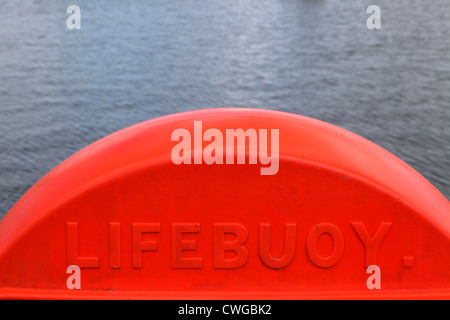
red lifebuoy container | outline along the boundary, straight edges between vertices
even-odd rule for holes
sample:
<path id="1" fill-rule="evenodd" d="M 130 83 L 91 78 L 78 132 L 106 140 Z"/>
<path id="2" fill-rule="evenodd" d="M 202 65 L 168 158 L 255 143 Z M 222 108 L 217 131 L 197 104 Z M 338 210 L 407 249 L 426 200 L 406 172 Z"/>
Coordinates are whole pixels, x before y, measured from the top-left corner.
<path id="1" fill-rule="evenodd" d="M 0 222 L 0 297 L 7 298 L 198 299 L 399 298 L 450 298 L 450 206 L 448 200 L 417 172 L 393 155 L 367 140 L 343 129 L 317 120 L 283 112 L 249 109 L 211 109 L 175 114 L 140 123 L 112 134 L 81 150 L 49 172 L 21 198 Z"/>

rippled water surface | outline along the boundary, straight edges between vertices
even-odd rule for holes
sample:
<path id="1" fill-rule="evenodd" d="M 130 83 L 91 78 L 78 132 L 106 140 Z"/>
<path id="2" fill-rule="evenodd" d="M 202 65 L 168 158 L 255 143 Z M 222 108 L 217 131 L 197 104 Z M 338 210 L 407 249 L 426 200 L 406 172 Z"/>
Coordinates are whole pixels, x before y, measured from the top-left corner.
<path id="1" fill-rule="evenodd" d="M 194 0 L 172 1 L 85 1 L 30 1 L 0 0 L 0 218 L 4 215 L 29 187 L 60 162 L 83 147 L 108 134 L 135 123 L 174 112 L 215 107 L 245 107 L 275 109 L 313 117 L 346 128 L 382 146 L 401 158 L 427 178 L 449 199 L 450 192 L 450 2 L 446 0 L 376 0 L 274 0 L 242 1 Z M 81 9 L 81 30 L 70 31 L 66 27 L 66 7 L 76 3 Z M 366 28 L 367 8 L 372 3 L 381 7 L 382 29 L 371 31 Z"/>

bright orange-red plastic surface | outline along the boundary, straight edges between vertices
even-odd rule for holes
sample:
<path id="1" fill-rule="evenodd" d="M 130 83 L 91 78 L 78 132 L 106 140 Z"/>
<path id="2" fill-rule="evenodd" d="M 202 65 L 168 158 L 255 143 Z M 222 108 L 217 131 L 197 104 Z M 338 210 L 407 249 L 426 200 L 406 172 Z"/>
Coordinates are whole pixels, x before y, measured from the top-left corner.
<path id="1" fill-rule="evenodd" d="M 448 200 L 418 173 L 399 159 L 370 141 L 338 127 L 313 119 L 283 112 L 249 109 L 212 109 L 175 114 L 140 123 L 112 134 L 83 149 L 52 170 L 26 193 L 0 222 L 0 298 L 111 299 L 286 299 L 323 298 L 329 299 L 450 298 L 450 206 Z M 262 175 L 260 169 L 269 166 L 256 156 L 256 163 L 249 164 L 254 152 L 248 140 L 244 164 L 226 164 L 226 129 L 254 129 L 260 139 L 262 132 L 279 132 L 279 166 L 276 174 Z M 175 164 L 170 156 L 179 142 L 171 140 L 175 129 L 187 129 L 192 135 L 192 164 Z M 207 164 L 201 155 L 212 141 L 202 141 L 204 131 L 213 128 L 223 133 L 223 164 Z M 66 283 L 70 264 L 80 266 L 81 289 L 69 289 Z M 378 265 L 380 288 L 369 288 L 367 266 Z M 201 121 L 202 131 L 194 133 L 194 121 Z M 274 150 L 268 141 L 268 154 Z"/>

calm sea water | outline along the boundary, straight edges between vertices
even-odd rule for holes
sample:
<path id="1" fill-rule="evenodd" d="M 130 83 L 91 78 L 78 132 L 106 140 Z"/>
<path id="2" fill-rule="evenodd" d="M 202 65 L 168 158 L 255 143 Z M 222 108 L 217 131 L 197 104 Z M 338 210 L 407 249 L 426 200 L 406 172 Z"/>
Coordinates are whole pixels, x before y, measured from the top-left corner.
<path id="1" fill-rule="evenodd" d="M 446 0 L 358 0 L 287 0 L 221 1 L 217 0 L 143 1 L 94 1 L 78 0 L 64 1 L 0 0 L 0 218 L 41 177 L 59 163 L 83 147 L 108 134 L 138 122 L 175 112 L 214 107 L 245 107 L 275 109 L 313 117 L 348 129 L 384 147 L 411 165 L 450 199 L 450 2 Z M 66 27 L 66 7 L 76 3 L 81 9 L 81 30 L 70 31 Z M 367 8 L 372 3 L 381 7 L 382 29 L 371 31 L 366 28 Z"/>

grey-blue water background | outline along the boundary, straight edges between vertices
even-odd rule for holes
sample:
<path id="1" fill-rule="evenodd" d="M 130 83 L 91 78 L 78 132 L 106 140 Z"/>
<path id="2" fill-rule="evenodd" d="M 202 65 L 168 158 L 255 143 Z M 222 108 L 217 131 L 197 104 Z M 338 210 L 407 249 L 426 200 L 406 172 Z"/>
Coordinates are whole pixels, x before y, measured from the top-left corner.
<path id="1" fill-rule="evenodd" d="M 94 1 L 80 0 L 63 1 L 0 0 L 0 218 L 41 177 L 64 159 L 96 140 L 117 130 L 148 119 L 180 111 L 216 107 L 245 107 L 275 109 L 313 117 L 348 129 L 380 145 L 404 160 L 422 174 L 449 199 L 450 191 L 450 0 L 265 0 L 243 1 L 229 0 Z M 380 5 L 382 29 L 371 31 L 366 28 L 367 7 L 372 4 Z M 68 31 L 66 9 L 71 3 L 81 7 L 81 30 Z"/>

